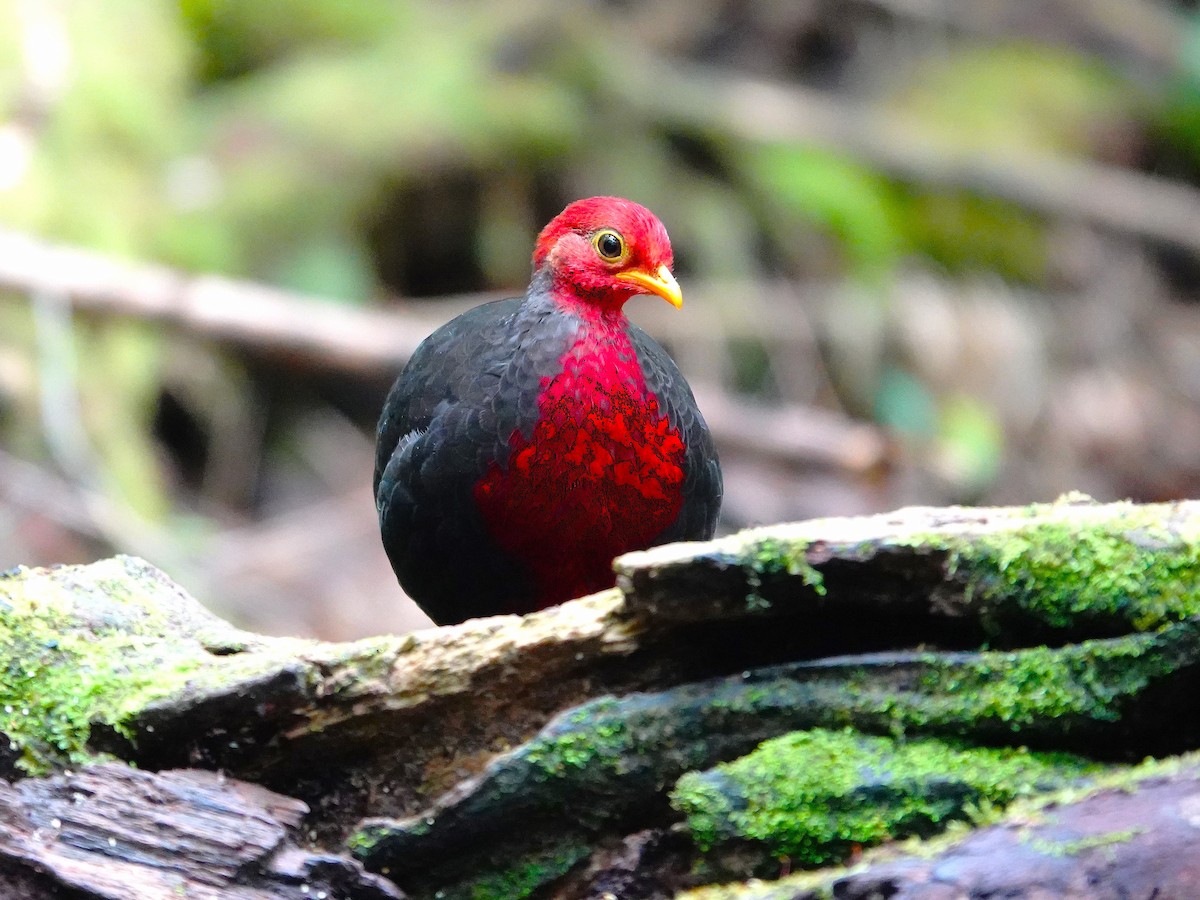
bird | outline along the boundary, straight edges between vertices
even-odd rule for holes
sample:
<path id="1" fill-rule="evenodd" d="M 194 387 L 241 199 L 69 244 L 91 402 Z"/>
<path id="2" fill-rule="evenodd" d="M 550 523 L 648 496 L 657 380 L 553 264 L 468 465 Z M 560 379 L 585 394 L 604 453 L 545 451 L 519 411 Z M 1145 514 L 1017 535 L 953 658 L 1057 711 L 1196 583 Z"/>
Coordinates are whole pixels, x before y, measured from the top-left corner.
<path id="1" fill-rule="evenodd" d="M 620 554 L 678 540 L 706 540 L 714 535 L 722 498 L 722 474 L 712 436 L 687 382 L 666 350 L 624 315 L 624 306 L 634 295 L 656 295 L 680 309 L 683 295 L 672 273 L 673 252 L 664 224 L 644 206 L 619 197 L 593 197 L 572 202 L 538 234 L 532 257 L 532 277 L 524 296 L 481 304 L 438 328 L 419 345 L 391 388 L 378 421 L 374 489 L 382 542 L 401 587 L 439 626 L 490 615 L 528 613 L 615 585 L 612 560 Z"/>

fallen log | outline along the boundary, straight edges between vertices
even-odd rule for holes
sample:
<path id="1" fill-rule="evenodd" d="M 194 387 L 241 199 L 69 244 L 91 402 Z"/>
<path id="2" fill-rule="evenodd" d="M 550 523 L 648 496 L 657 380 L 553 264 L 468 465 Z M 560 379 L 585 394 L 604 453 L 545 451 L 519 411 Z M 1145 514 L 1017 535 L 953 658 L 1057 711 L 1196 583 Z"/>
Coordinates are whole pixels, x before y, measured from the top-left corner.
<path id="1" fill-rule="evenodd" d="M 828 519 L 745 532 L 701 545 L 671 545 L 617 560 L 619 588 L 525 617 L 505 616 L 347 644 L 266 638 L 238 630 L 203 609 L 171 581 L 141 560 L 118 558 L 85 567 L 19 570 L 0 575 L 0 641 L 8 676 L 0 683 L 0 729 L 8 739 L 1 762 L 17 811 L 65 794 L 62 780 L 87 775 L 121 785 L 123 764 L 137 765 L 147 792 L 223 785 L 176 769 L 219 771 L 290 799 L 234 879 L 240 891 L 252 869 L 263 897 L 286 896 L 275 862 L 342 873 L 345 895 L 414 897 L 660 897 L 722 879 L 773 876 L 792 868 L 853 859 L 859 848 L 912 835 L 933 839 L 949 822 L 982 822 L 1007 804 L 1032 794 L 1068 803 L 1102 787 L 1145 755 L 1168 756 L 1200 748 L 1200 503 L 1100 505 L 1075 497 L 1021 509 L 915 509 L 858 519 Z M 104 816 L 125 820 L 130 846 L 177 844 L 184 869 L 210 851 L 164 831 L 164 820 L 101 806 Z M 0 839 L 0 870 L 66 880 L 15 831 L 12 847 Z M 791 773 L 824 770 L 842 789 L 791 795 L 782 786 L 803 784 Z M 230 834 L 262 814 L 219 800 Z M 100 884 L 71 883 L 83 896 L 121 896 Z M 211 897 L 261 895 L 233 893 L 227 877 Z M 303 842 L 296 839 L 296 816 L 303 815 Z"/>

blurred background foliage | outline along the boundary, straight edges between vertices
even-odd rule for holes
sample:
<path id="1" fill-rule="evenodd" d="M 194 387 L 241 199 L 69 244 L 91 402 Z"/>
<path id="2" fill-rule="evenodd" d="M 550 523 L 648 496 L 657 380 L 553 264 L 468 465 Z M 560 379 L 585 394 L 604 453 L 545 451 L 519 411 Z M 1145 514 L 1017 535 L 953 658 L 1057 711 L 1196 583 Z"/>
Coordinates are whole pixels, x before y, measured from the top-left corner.
<path id="1" fill-rule="evenodd" d="M 797 2 L 598 0 L 391 0 L 0 0 L 0 227 L 122 259 L 265 283 L 299 293 L 285 319 L 340 303 L 348 320 L 376 309 L 429 328 L 475 301 L 524 287 L 533 235 L 572 198 L 600 193 L 628 195 L 653 208 L 670 229 L 688 304 L 680 315 L 634 302 L 629 311 L 670 345 L 710 410 L 728 472 L 727 528 L 779 519 L 875 511 L 909 503 L 1028 502 L 1078 488 L 1104 499 L 1196 496 L 1200 470 L 1200 18 L 1191 2 L 804 0 Z M 6 275 L 21 261 L 0 259 L 7 287 L 0 306 L 0 565 L 71 562 L 117 551 L 144 554 L 227 615 L 261 629 L 343 638 L 421 622 L 396 589 L 375 538 L 370 483 L 372 421 L 402 355 L 349 368 L 216 339 L 203 330 L 93 311 L 78 299 Z"/>

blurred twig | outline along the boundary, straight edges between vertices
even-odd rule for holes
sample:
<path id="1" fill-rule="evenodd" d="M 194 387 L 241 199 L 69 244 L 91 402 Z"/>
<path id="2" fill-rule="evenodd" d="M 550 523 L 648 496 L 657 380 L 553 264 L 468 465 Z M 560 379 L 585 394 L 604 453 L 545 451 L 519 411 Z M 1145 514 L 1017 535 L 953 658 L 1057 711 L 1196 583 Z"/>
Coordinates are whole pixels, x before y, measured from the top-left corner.
<path id="1" fill-rule="evenodd" d="M 94 504 L 82 501 L 81 492 L 75 485 L 37 465 L 0 450 L 0 499 L 24 512 L 37 512 L 78 534 L 97 539 L 109 538 L 108 530 L 100 525 Z"/>

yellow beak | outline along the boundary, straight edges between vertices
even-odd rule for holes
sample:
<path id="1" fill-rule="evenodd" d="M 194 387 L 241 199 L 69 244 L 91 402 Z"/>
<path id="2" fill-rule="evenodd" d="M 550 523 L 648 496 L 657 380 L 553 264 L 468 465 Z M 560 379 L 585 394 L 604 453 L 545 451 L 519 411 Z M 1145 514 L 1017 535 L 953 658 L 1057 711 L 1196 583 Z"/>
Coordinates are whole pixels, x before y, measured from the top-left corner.
<path id="1" fill-rule="evenodd" d="M 677 309 L 682 307 L 683 301 L 681 290 L 670 269 L 663 264 L 653 273 L 638 269 L 620 273 L 616 275 L 617 279 L 630 282 L 647 292 L 660 296 Z"/>

